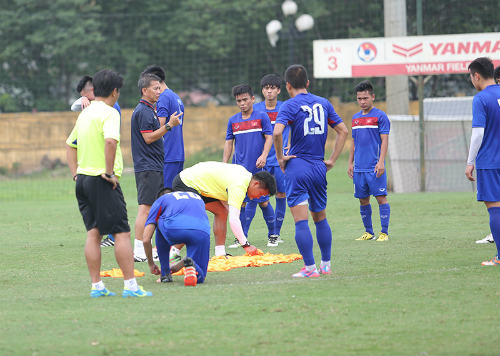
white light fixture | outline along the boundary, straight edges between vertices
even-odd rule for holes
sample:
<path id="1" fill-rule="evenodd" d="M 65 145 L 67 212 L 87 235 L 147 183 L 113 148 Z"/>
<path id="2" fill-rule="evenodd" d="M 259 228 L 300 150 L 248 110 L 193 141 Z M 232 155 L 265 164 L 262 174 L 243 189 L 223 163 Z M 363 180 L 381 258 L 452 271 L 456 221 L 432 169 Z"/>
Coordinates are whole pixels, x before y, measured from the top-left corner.
<path id="1" fill-rule="evenodd" d="M 282 10 L 285 17 L 291 15 L 295 15 L 297 12 L 297 8 L 298 10 L 297 4 L 292 0 L 285 0 L 282 4 Z"/>
<path id="2" fill-rule="evenodd" d="M 282 29 L 282 25 L 280 21 L 276 20 L 271 20 L 266 26 L 266 31 L 268 38 L 269 41 L 272 47 L 275 47 L 277 42 L 279 38 L 278 32 Z"/>
<path id="3" fill-rule="evenodd" d="M 313 28 L 314 24 L 314 20 L 312 16 L 308 14 L 303 14 L 296 19 L 295 24 L 296 27 L 298 31 L 302 32 L 307 31 Z"/>

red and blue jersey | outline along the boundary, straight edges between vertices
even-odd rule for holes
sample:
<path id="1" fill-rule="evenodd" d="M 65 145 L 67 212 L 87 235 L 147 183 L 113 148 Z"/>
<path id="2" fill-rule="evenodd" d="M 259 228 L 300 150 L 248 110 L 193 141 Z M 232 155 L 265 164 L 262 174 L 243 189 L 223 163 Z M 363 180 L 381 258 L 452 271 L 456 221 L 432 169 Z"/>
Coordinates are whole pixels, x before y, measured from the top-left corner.
<path id="1" fill-rule="evenodd" d="M 253 111 L 249 119 L 243 119 L 241 112 L 234 115 L 229 119 L 226 134 L 226 140 L 234 140 L 234 151 L 232 163 L 239 164 L 246 168 L 249 172 L 254 173 L 260 170 L 256 166 L 256 162 L 258 158 L 262 153 L 265 141 L 265 135 L 272 135 L 272 129 L 270 119 L 266 113 L 259 111 Z"/>
<path id="2" fill-rule="evenodd" d="M 472 123 L 473 128 L 484 128 L 484 133 L 482 142 L 476 158 L 476 169 L 500 169 L 500 85 L 489 85 L 474 96 L 472 106 L 472 112 L 473 116 Z"/>
<path id="3" fill-rule="evenodd" d="M 183 113 L 180 117 L 180 124 L 174 127 L 164 135 L 164 162 L 173 162 L 184 161 L 185 158 L 184 153 L 183 130 L 184 108 L 184 104 L 178 95 L 170 89 L 165 89 L 160 95 L 157 103 L 156 104 L 157 113 L 159 117 L 166 117 L 167 124 L 171 115 L 176 112 L 182 112 Z"/>
<path id="4" fill-rule="evenodd" d="M 361 111 L 353 115 L 352 120 L 352 135 L 355 149 L 354 154 L 354 172 L 373 172 L 380 156 L 381 139 L 380 134 L 389 134 L 390 130 L 390 122 L 385 112 L 373 107 L 367 114 L 363 114 Z"/>
<path id="5" fill-rule="evenodd" d="M 134 168 L 134 172 L 151 171 L 163 171 L 163 140 L 159 139 L 156 141 L 149 144 L 145 142 L 142 134 L 155 131 L 160 128 L 160 123 L 155 110 L 151 103 L 141 99 L 139 103 L 134 110 L 131 119 L 131 145 Z"/>
<path id="6" fill-rule="evenodd" d="M 335 111 L 331 103 L 325 98 L 314 95 L 310 93 L 302 93 L 284 102 L 280 108 L 276 121 L 278 123 L 290 126 L 291 146 L 289 154 L 305 159 L 324 160 L 325 146 L 328 133 L 328 129 L 327 125 L 334 127 L 343 121 Z"/>
<path id="7" fill-rule="evenodd" d="M 208 217 L 205 210 L 205 204 L 199 195 L 191 192 L 175 192 L 163 195 L 156 200 L 151 207 L 145 226 L 152 224 L 156 225 L 165 236 L 168 235 L 168 229 L 179 229 L 200 230 L 210 234 L 210 225 Z"/>
<path id="8" fill-rule="evenodd" d="M 260 111 L 265 112 L 268 116 L 270 120 L 273 132 L 275 124 L 277 115 L 282 104 L 282 101 L 277 101 L 276 107 L 270 110 L 266 108 L 265 100 L 256 104 L 254 104 L 253 109 L 255 111 Z M 275 148 L 273 144 L 268 155 L 266 165 L 269 166 L 279 166 L 276 156 Z M 288 141 L 289 128 L 287 125 L 282 135 L 283 137 L 283 147 L 287 147 Z"/>

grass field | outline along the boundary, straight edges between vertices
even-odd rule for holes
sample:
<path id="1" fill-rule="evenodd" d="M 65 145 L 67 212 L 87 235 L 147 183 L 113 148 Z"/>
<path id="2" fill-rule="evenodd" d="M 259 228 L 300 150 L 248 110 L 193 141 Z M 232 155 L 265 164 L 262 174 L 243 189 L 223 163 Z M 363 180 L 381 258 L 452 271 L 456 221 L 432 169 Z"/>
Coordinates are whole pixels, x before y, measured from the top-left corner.
<path id="1" fill-rule="evenodd" d="M 209 273 L 205 284 L 192 288 L 183 287 L 182 277 L 174 277 L 174 284 L 158 285 L 150 273 L 139 279 L 140 284 L 155 295 L 150 299 L 128 300 L 117 297 L 92 300 L 88 297 L 89 279 L 83 254 L 85 231 L 73 194 L 73 185 L 67 173 L 62 176 L 41 176 L 35 180 L 0 181 L 1 286 L 0 301 L 0 355 L 164 355 L 168 354 L 249 355 L 498 355 L 500 347 L 500 269 L 496 267 L 481 267 L 480 262 L 494 256 L 493 245 L 478 245 L 473 242 L 489 232 L 487 211 L 470 193 L 394 194 L 389 196 L 391 207 L 390 241 L 383 243 L 353 240 L 362 233 L 358 202 L 352 197 L 350 181 L 345 173 L 345 156 L 329 175 L 329 197 L 327 213 L 334 235 L 332 275 L 315 279 L 299 280 L 289 277 L 303 266 L 301 261 L 258 268 L 243 268 L 221 273 Z M 265 224 L 258 210 L 250 231 L 250 241 L 263 250 L 280 253 L 296 253 L 293 222 L 288 210 L 282 233 L 285 242 L 277 248 L 267 248 Z M 137 209 L 133 177 L 129 174 L 122 177 L 122 186 L 127 199 L 130 221 L 134 222 Z M 116 267 L 112 248 L 103 248 L 103 269 Z M 120 292 L 123 285 L 122 279 L 104 279 L 111 291 Z M 377 206 L 373 202 L 374 228 L 380 229 Z M 136 263 L 136 269 L 147 272 L 147 263 Z M 315 245 L 315 254 L 319 262 L 319 249 Z"/>

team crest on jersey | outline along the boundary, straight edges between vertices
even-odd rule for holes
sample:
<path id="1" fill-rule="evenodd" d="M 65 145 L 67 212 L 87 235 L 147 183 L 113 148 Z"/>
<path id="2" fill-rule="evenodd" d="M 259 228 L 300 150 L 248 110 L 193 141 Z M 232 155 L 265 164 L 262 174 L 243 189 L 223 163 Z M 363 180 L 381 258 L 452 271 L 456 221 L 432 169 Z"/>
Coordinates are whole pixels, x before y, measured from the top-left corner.
<path id="1" fill-rule="evenodd" d="M 372 61 L 376 58 L 377 54 L 377 49 L 375 45 L 373 43 L 369 42 L 363 42 L 358 48 L 357 52 L 358 56 L 362 61 L 367 63 Z"/>

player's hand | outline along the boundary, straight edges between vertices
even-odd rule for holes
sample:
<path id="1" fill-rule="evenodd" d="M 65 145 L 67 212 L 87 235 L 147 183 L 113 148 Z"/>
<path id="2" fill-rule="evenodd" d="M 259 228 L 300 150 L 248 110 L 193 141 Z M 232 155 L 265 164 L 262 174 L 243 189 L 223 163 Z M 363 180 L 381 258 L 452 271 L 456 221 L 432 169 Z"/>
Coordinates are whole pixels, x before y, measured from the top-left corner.
<path id="1" fill-rule="evenodd" d="M 81 108 L 82 110 L 89 106 L 90 105 L 90 101 L 87 97 L 83 96 L 82 98 L 81 96 Z"/>
<path id="2" fill-rule="evenodd" d="M 296 157 L 295 155 L 291 155 L 287 156 L 283 156 L 283 158 L 279 159 L 278 160 L 279 165 L 283 173 L 285 172 L 285 168 L 288 161 L 293 158 L 297 158 Z"/>
<path id="3" fill-rule="evenodd" d="M 476 180 L 473 175 L 474 169 L 474 165 L 467 165 L 465 171 L 465 175 L 469 181 L 475 181 Z"/>
<path id="4" fill-rule="evenodd" d="M 174 127 L 180 125 L 180 116 L 184 113 L 180 112 L 178 115 L 176 110 L 170 117 L 168 123 L 169 126 L 173 128 Z"/>
<path id="5" fill-rule="evenodd" d="M 331 170 L 334 166 L 335 163 L 333 161 L 329 160 L 325 160 L 323 161 L 326 166 L 327 170 L 327 171 Z"/>
<path id="6" fill-rule="evenodd" d="M 258 249 L 255 246 L 251 245 L 244 248 L 246 252 L 246 253 L 252 256 L 254 255 L 258 255 L 259 253 Z"/>
<path id="7" fill-rule="evenodd" d="M 350 163 L 348 167 L 347 173 L 350 178 L 352 179 L 353 177 L 353 164 Z"/>
<path id="8" fill-rule="evenodd" d="M 262 168 L 266 165 L 267 155 L 265 158 L 264 155 L 260 155 L 262 156 L 259 156 L 256 162 L 256 167 L 258 168 Z"/>
<path id="9" fill-rule="evenodd" d="M 290 145 L 289 145 L 283 148 L 283 150 L 285 155 L 288 155 L 290 149 Z"/>
<path id="10" fill-rule="evenodd" d="M 375 165 L 374 172 L 376 173 L 376 177 L 379 178 L 385 171 L 385 166 L 384 162 L 377 162 L 376 167 Z"/>
<path id="11" fill-rule="evenodd" d="M 114 174 L 110 176 L 112 177 L 110 178 L 109 178 L 103 173 L 102 175 L 101 173 L 101 178 L 105 179 L 107 181 L 113 185 L 113 189 L 117 189 L 116 188 L 118 184 L 118 179 Z"/>
<path id="12" fill-rule="evenodd" d="M 161 273 L 161 272 L 158 266 L 153 262 L 153 263 L 149 265 L 150 271 L 153 275 L 160 275 Z"/>

